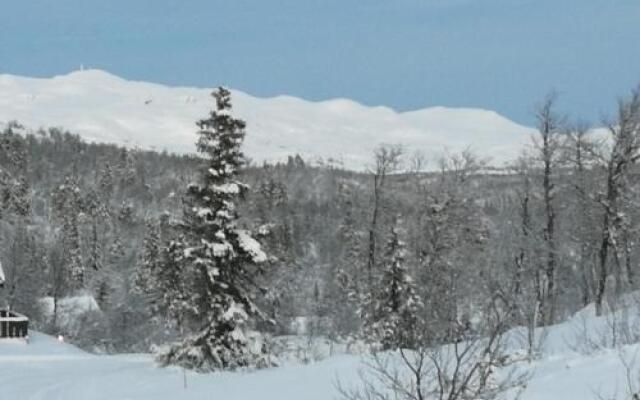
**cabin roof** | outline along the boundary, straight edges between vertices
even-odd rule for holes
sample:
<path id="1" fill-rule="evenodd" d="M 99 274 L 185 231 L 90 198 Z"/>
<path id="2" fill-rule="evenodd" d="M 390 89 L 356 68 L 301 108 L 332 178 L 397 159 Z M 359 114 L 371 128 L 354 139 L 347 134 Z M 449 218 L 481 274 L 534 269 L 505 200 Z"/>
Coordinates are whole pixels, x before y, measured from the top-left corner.
<path id="1" fill-rule="evenodd" d="M 0 321 L 5 322 L 27 322 L 30 320 L 25 315 L 12 311 L 11 311 L 4 309 L 0 309 Z"/>
<path id="2" fill-rule="evenodd" d="M 2 286 L 4 284 L 5 280 L 5 275 L 2 266 L 1 262 L 0 264 L 0 286 Z"/>

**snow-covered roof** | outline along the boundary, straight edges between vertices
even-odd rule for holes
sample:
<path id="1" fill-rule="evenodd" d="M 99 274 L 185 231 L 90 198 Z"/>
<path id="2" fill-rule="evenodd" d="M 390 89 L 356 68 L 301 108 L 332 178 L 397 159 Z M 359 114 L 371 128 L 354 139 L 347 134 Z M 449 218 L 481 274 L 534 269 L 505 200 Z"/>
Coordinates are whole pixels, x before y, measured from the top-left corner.
<path id="1" fill-rule="evenodd" d="M 5 322 L 26 322 L 30 320 L 26 316 L 12 311 L 8 313 L 8 316 L 2 317 L 0 317 L 0 321 Z"/>
<path id="2" fill-rule="evenodd" d="M 5 275 L 2 266 L 1 262 L 0 264 L 0 286 L 2 286 L 4 284 L 5 280 Z"/>

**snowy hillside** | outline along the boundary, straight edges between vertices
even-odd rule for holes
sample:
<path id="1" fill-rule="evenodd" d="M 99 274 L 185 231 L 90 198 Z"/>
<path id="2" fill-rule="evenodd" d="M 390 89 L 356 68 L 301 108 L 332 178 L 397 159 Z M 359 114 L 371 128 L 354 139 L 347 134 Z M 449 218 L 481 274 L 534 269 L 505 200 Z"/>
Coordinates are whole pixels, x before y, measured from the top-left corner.
<path id="1" fill-rule="evenodd" d="M 349 100 L 337 99 L 321 102 L 312 102 L 286 96 L 262 99 L 234 90 L 234 103 L 237 114 L 248 122 L 249 128 L 244 150 L 255 162 L 281 160 L 296 152 L 308 159 L 338 162 L 350 169 L 362 169 L 369 165 L 373 148 L 380 143 L 401 143 L 413 151 L 418 149 L 435 158 L 446 151 L 456 151 L 469 148 L 483 157 L 490 157 L 495 165 L 514 159 L 529 140 L 531 129 L 517 124 L 493 112 L 479 109 L 456 109 L 439 107 L 400 113 L 385 107 L 367 107 Z M 128 81 L 99 70 L 86 70 L 46 79 L 36 79 L 0 74 L 0 123 L 16 120 L 29 128 L 53 126 L 63 127 L 91 141 L 107 142 L 179 152 L 191 152 L 194 148 L 194 121 L 206 115 L 213 105 L 209 89 L 170 87 L 149 83 Z"/>
<path id="2" fill-rule="evenodd" d="M 187 388 L 185 388 L 183 371 L 177 368 L 156 368 L 148 355 L 97 356 L 84 353 L 71 346 L 44 335 L 32 332 L 30 344 L 0 340 L 0 398 L 63 400 L 112 400 L 116 399 L 157 400 L 181 399 L 270 400 L 328 400 L 338 398 L 334 384 L 338 378 L 345 384 L 356 382 L 362 359 L 358 356 L 344 355 L 334 356 L 319 362 L 306 365 L 290 363 L 282 367 L 254 372 L 203 374 L 187 373 Z M 596 393 L 610 398 L 617 391 L 619 400 L 625 398 L 625 369 L 620 360 L 621 354 L 629 360 L 640 351 L 640 345 L 630 345 L 618 350 L 599 350 L 587 355 L 574 351 L 586 327 L 599 338 L 611 323 L 611 318 L 594 318 L 592 309 L 587 309 L 565 323 L 551 328 L 548 333 L 542 358 L 530 365 L 534 375 L 523 395 L 523 400 L 581 400 L 596 399 Z M 632 377 L 637 377 L 637 368 Z"/>

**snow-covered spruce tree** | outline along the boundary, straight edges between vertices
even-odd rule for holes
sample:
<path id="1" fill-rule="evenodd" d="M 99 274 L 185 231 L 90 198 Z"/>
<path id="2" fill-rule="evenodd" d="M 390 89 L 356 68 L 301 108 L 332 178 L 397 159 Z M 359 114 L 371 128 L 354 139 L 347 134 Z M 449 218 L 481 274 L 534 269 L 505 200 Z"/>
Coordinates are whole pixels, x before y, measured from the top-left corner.
<path id="1" fill-rule="evenodd" d="M 283 177 L 278 169 L 266 164 L 261 171 L 264 175 L 260 180 L 257 191 L 249 208 L 256 210 L 257 235 L 264 249 L 269 255 L 269 271 L 260 279 L 261 285 L 269 289 L 259 300 L 258 305 L 269 318 L 258 326 L 261 331 L 276 334 L 286 334 L 290 333 L 292 319 L 300 314 L 295 309 L 296 304 L 293 299 L 300 293 L 300 286 L 297 281 L 299 268 L 295 261 L 291 224 L 291 213 L 288 200 L 288 189 Z"/>
<path id="2" fill-rule="evenodd" d="M 220 87 L 214 94 L 217 108 L 207 118 L 199 121 L 197 148 L 207 158 L 200 172 L 198 183 L 189 184 L 182 221 L 176 227 L 180 235 L 169 247 L 183 249 L 182 254 L 168 250 L 169 266 L 178 267 L 181 293 L 168 308 L 169 314 L 176 318 L 179 313 L 185 338 L 160 353 L 158 359 L 162 365 L 175 364 L 201 371 L 209 371 L 242 367 L 264 366 L 265 362 L 262 349 L 251 345 L 250 325 L 251 319 L 262 315 L 254 303 L 255 279 L 262 270 L 258 265 L 266 261 L 267 257 L 256 240 L 249 233 L 237 226 L 238 214 L 234 203 L 244 195 L 248 187 L 236 179 L 245 159 L 240 148 L 244 138 L 245 122 L 231 116 L 230 91 Z"/>
<path id="3" fill-rule="evenodd" d="M 101 231 L 104 231 L 105 221 L 108 221 L 110 217 L 107 207 L 100 198 L 100 194 L 95 190 L 89 190 L 83 201 L 83 207 L 89 219 L 89 227 L 90 231 L 85 233 L 88 237 L 87 244 L 88 248 L 87 255 L 87 266 L 94 271 L 100 271 L 103 267 L 103 249 L 104 235 Z"/>
<path id="4" fill-rule="evenodd" d="M 41 278 L 44 267 L 42 260 L 42 254 L 34 236 L 29 233 L 26 224 L 22 225 L 17 225 L 10 239 L 3 248 L 2 257 L 3 265 L 6 276 L 5 290 L 2 294 L 4 298 L 0 300 L 0 304 L 7 304 L 10 308 L 29 315 L 35 321 L 40 315 L 39 303 L 34 300 L 43 294 L 43 282 Z"/>
<path id="5" fill-rule="evenodd" d="M 142 252 L 136 266 L 135 285 L 136 292 L 143 294 L 153 316 L 164 317 L 168 325 L 183 332 L 183 322 L 188 312 L 192 311 L 192 305 L 185 300 L 189 294 L 189 290 L 183 286 L 189 282 L 184 277 L 185 264 L 183 260 L 184 256 L 184 242 L 181 235 L 175 240 L 170 241 L 166 246 L 162 244 L 162 225 L 159 229 L 152 221 L 148 221 L 147 232 L 143 244 Z"/>
<path id="6" fill-rule="evenodd" d="M 62 225 L 62 238 L 66 270 L 76 287 L 80 287 L 84 284 L 85 274 L 85 267 L 82 255 L 80 239 L 79 220 L 79 216 L 82 212 L 82 200 L 80 188 L 74 178 L 67 177 L 64 183 L 56 188 L 53 193 L 53 197 L 52 201 L 55 214 Z"/>
<path id="7" fill-rule="evenodd" d="M 187 304 L 182 301 L 187 292 L 183 288 L 182 271 L 183 241 L 179 238 L 165 246 L 163 244 L 163 222 L 149 219 L 146 224 L 146 234 L 144 238 L 141 252 L 137 261 L 135 280 L 135 287 L 136 291 L 143 294 L 150 308 L 151 314 L 155 316 L 163 316 L 169 319 L 171 325 L 180 329 L 186 311 L 182 308 Z"/>
<path id="8" fill-rule="evenodd" d="M 331 312 L 336 333 L 344 338 L 358 332 L 360 325 L 360 311 L 363 311 L 361 281 L 365 271 L 364 267 L 365 255 L 363 251 L 363 239 L 362 232 L 358 230 L 351 190 L 347 184 L 343 184 L 340 192 L 341 200 L 341 208 L 346 210 L 344 219 L 338 229 L 338 237 L 342 246 L 339 256 L 339 261 L 336 268 L 333 285 L 336 289 L 331 293 L 330 304 Z"/>
<path id="9" fill-rule="evenodd" d="M 371 310 L 371 314 L 365 315 L 364 328 L 366 336 L 380 340 L 383 349 L 414 348 L 420 342 L 418 324 L 420 311 L 423 306 L 420 298 L 416 293 L 414 283 L 406 268 L 406 245 L 400 238 L 399 227 L 393 227 L 390 232 L 382 265 L 381 275 L 375 287 Z"/>
<path id="10" fill-rule="evenodd" d="M 6 214 L 14 217 L 21 218 L 30 216 L 31 212 L 31 189 L 27 177 L 27 172 L 28 158 L 24 143 L 20 135 L 16 131 L 23 128 L 15 123 L 9 122 L 8 126 L 0 133 L 0 217 Z"/>
<path id="11" fill-rule="evenodd" d="M 147 288 L 157 288 L 158 284 L 156 280 L 158 277 L 155 270 L 159 265 L 162 255 L 160 236 L 160 227 L 153 218 L 146 221 L 146 233 L 143 242 L 141 251 L 138 258 L 136 267 L 135 284 L 136 288 L 148 292 Z M 149 301 L 151 305 L 155 302 Z M 155 294 L 154 290 L 151 294 Z"/>
<path id="12" fill-rule="evenodd" d="M 99 173 L 98 182 L 97 186 L 99 191 L 104 197 L 108 201 L 112 197 L 114 190 L 115 185 L 114 180 L 114 174 L 113 170 L 111 166 L 108 162 L 105 162 L 102 168 Z"/>

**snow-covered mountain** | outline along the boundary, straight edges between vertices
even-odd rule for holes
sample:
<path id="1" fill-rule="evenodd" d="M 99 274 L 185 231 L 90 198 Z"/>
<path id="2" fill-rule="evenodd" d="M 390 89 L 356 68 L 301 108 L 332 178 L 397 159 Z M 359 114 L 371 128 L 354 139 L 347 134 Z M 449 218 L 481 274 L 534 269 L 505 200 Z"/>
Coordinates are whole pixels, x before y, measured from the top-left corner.
<path id="1" fill-rule="evenodd" d="M 297 152 L 306 159 L 338 162 L 350 169 L 363 169 L 370 163 L 372 150 L 381 143 L 403 144 L 409 152 L 420 150 L 432 159 L 443 154 L 469 148 L 482 157 L 490 157 L 495 166 L 514 159 L 525 145 L 529 144 L 532 129 L 517 124 L 493 112 L 479 109 L 463 109 L 437 107 L 408 112 L 398 112 L 386 107 L 369 107 L 344 99 L 313 102 L 287 96 L 258 98 L 239 91 L 233 91 L 235 113 L 248 122 L 245 153 L 256 162 L 282 160 Z M 53 78 L 39 79 L 0 74 L 0 123 L 16 120 L 29 128 L 56 126 L 78 133 L 89 141 L 108 142 L 175 152 L 194 152 L 195 121 L 206 115 L 213 106 L 210 89 L 166 86 L 144 82 L 128 81 L 100 70 L 84 70 Z"/>

